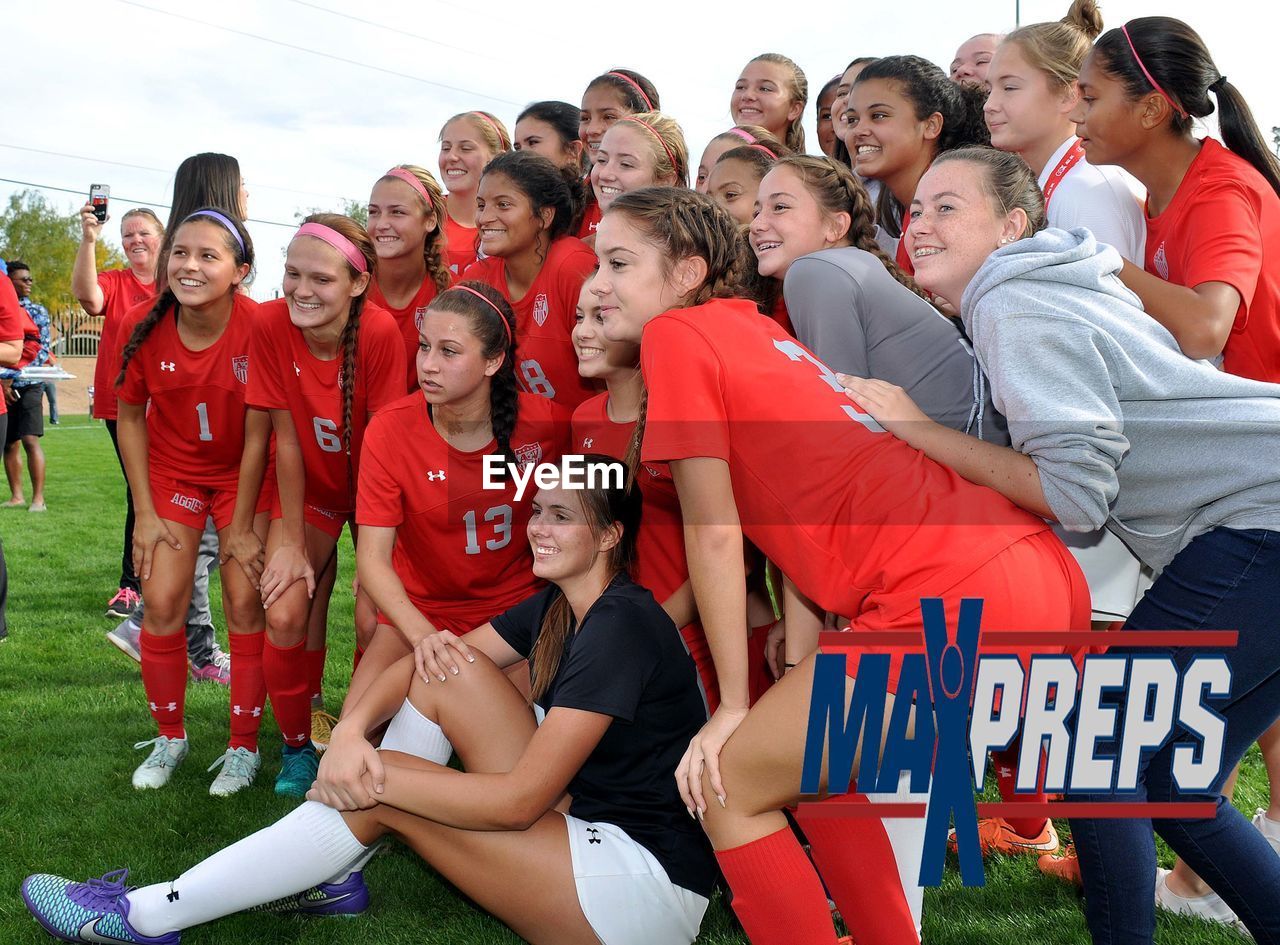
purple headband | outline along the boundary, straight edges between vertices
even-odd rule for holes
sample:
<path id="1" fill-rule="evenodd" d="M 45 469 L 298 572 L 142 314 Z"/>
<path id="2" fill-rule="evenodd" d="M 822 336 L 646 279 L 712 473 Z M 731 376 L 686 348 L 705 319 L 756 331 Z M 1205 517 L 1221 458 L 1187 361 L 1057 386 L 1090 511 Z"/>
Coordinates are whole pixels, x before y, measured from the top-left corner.
<path id="1" fill-rule="evenodd" d="M 230 218 L 218 211 L 210 209 L 202 209 L 194 212 L 184 219 L 183 224 L 199 216 L 206 216 L 214 219 L 223 225 L 233 236 L 240 249 L 242 256 L 247 254 L 246 247 L 237 227 Z"/>
<path id="2" fill-rule="evenodd" d="M 1176 113 L 1186 120 L 1189 116 L 1183 107 L 1179 104 L 1158 84 L 1141 59 L 1127 29 L 1127 23 L 1121 29 L 1136 62 L 1146 78 L 1155 91 L 1165 98 Z"/>

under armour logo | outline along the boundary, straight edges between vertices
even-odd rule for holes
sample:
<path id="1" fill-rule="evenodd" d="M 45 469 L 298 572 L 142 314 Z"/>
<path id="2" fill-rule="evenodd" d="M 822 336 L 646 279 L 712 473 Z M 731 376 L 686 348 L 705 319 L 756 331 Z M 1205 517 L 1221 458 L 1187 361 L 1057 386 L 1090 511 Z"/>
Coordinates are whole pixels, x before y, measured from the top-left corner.
<path id="1" fill-rule="evenodd" d="M 600 831 L 596 828 L 590 827 L 586 829 L 590 836 L 588 842 L 590 844 L 600 844 L 602 842 L 598 835 Z"/>
<path id="2" fill-rule="evenodd" d="M 166 896 L 167 900 L 172 903 L 180 900 L 180 896 L 179 892 L 171 887 L 171 891 Z"/>
<path id="3" fill-rule="evenodd" d="M 176 372 L 176 362 L 166 362 L 162 360 L 160 364 L 161 371 Z"/>
<path id="4" fill-rule="evenodd" d="M 260 716 L 263 708 L 256 706 L 250 710 L 246 709 L 239 705 L 234 705 L 232 710 L 234 714 L 238 716 L 243 715 L 250 715 L 255 718 Z"/>
<path id="5" fill-rule="evenodd" d="M 593 438 L 587 437 L 583 439 L 583 449 L 592 449 L 594 441 Z"/>
<path id="6" fill-rule="evenodd" d="M 158 705 L 154 702 L 150 702 L 149 706 L 152 712 L 163 711 L 173 712 L 177 710 L 177 702 L 170 702 L 166 705 Z"/>
<path id="7" fill-rule="evenodd" d="M 286 736 L 286 738 L 292 738 L 293 740 L 297 740 L 305 742 L 309 742 L 310 738 L 310 732 L 305 732 L 292 736 Z"/>
<path id="8" fill-rule="evenodd" d="M 446 480 L 446 474 L 444 470 L 428 471 L 427 476 L 428 480 L 433 482 L 439 480 Z"/>
<path id="9" fill-rule="evenodd" d="M 296 362 L 296 361 L 292 362 L 294 371 L 296 376 L 300 377 L 301 373 L 300 368 Z"/>

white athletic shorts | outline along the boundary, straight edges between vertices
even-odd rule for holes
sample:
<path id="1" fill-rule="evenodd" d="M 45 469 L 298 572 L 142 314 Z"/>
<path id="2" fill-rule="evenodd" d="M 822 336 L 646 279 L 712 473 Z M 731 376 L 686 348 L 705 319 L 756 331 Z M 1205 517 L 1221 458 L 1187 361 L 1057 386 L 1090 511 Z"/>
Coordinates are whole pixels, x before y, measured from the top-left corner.
<path id="1" fill-rule="evenodd" d="M 605 823 L 592 823 L 564 814 L 568 831 L 575 882 L 581 909 L 602 945 L 688 945 L 695 940 L 709 900 L 671 882 L 662 866 L 650 852 L 617 826 Z"/>
<path id="2" fill-rule="evenodd" d="M 1052 528 L 1075 558 L 1086 578 L 1092 601 L 1092 620 L 1106 622 L 1125 620 L 1152 582 L 1151 576 L 1120 538 L 1106 528 L 1090 533 L 1071 532 L 1056 523 Z"/>

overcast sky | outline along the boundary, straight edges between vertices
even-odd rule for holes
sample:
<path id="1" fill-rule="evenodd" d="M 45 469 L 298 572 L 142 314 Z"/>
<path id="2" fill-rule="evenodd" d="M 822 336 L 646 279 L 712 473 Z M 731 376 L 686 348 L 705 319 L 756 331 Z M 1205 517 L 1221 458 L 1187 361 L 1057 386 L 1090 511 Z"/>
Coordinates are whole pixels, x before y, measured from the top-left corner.
<path id="1" fill-rule="evenodd" d="M 80 206 L 91 182 L 112 186 L 111 240 L 117 243 L 119 215 L 130 206 L 168 204 L 174 168 L 189 154 L 218 150 L 238 157 L 250 192 L 249 217 L 288 225 L 249 222 L 259 255 L 254 297 L 271 299 L 280 285 L 283 251 L 298 211 L 337 208 L 340 197 L 366 201 L 372 182 L 394 163 L 418 163 L 436 172 L 438 130 L 450 115 L 479 107 L 497 115 L 511 128 L 523 104 L 546 98 L 578 103 L 587 80 L 612 67 L 632 67 L 655 81 L 665 109 L 683 125 L 695 163 L 709 137 L 729 126 L 728 98 L 743 63 L 761 51 L 785 52 L 806 70 L 813 94 L 854 56 L 916 53 L 947 67 L 958 43 L 976 32 L 1008 30 L 1016 23 L 1013 0 L 911 0 L 879 6 L 870 2 L 806 3 L 651 0 L 646 3 L 534 3 L 512 0 L 387 0 L 359 4 L 329 0 L 225 0 L 217 5 L 148 0 L 44 0 L 5 6 L 3 70 L 10 96 L 0 140 L 0 178 L 71 189 L 75 194 L 44 191 L 55 205 L 69 212 Z M 1269 2 L 1226 0 L 1211 4 L 1177 0 L 1111 0 L 1102 6 L 1108 27 L 1154 13 L 1184 18 L 1202 34 L 1220 68 L 1246 95 L 1265 134 L 1280 123 L 1280 89 L 1275 76 L 1278 14 Z M 1060 18 L 1068 3 L 1022 0 L 1021 23 Z M 24 187 L 0 180 L 0 200 Z M 812 104 L 805 117 L 812 141 Z"/>

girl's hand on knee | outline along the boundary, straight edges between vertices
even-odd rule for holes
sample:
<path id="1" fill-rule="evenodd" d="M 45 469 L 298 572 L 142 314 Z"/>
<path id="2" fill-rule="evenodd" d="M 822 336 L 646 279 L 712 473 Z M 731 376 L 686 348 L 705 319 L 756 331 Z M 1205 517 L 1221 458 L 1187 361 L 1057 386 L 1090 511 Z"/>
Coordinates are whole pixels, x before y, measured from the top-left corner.
<path id="1" fill-rule="evenodd" d="M 718 801 L 724 807 L 727 796 L 721 779 L 719 767 L 719 755 L 724 745 L 746 716 L 747 710 L 729 710 L 722 704 L 691 742 L 676 771 L 678 789 L 690 815 L 700 819 L 708 806 L 703 791 L 704 772 Z"/>
<path id="2" fill-rule="evenodd" d="M 135 524 L 133 561 L 136 572 L 143 581 L 151 578 L 156 545 L 163 541 L 176 551 L 181 551 L 181 543 L 170 531 L 164 521 L 154 514 L 147 516 L 139 516 Z"/>
<path id="3" fill-rule="evenodd" d="M 424 636 L 414 647 L 415 663 L 419 675 L 425 683 L 430 684 L 432 678 L 444 683 L 449 675 L 458 675 L 460 667 L 457 657 L 459 655 L 468 662 L 474 662 L 474 658 L 469 647 L 457 636 L 447 631 L 440 631 Z"/>
<path id="4" fill-rule="evenodd" d="M 263 572 L 265 546 L 260 537 L 251 529 L 242 531 L 233 529 L 228 532 L 225 542 L 221 542 L 219 561 L 222 566 L 232 559 L 237 561 L 254 587 L 259 589 Z"/>
<path id="5" fill-rule="evenodd" d="M 298 580 L 306 581 L 308 598 L 314 597 L 316 581 L 315 572 L 303 548 L 292 545 L 283 545 L 274 552 L 262 573 L 261 590 L 264 607 L 270 607 Z"/>
<path id="6" fill-rule="evenodd" d="M 336 731 L 328 749 L 322 756 L 316 780 L 307 797 L 338 810 L 353 810 L 366 809 L 379 803 L 377 795 L 382 793 L 385 771 L 378 751 L 363 737 L 340 737 Z"/>

